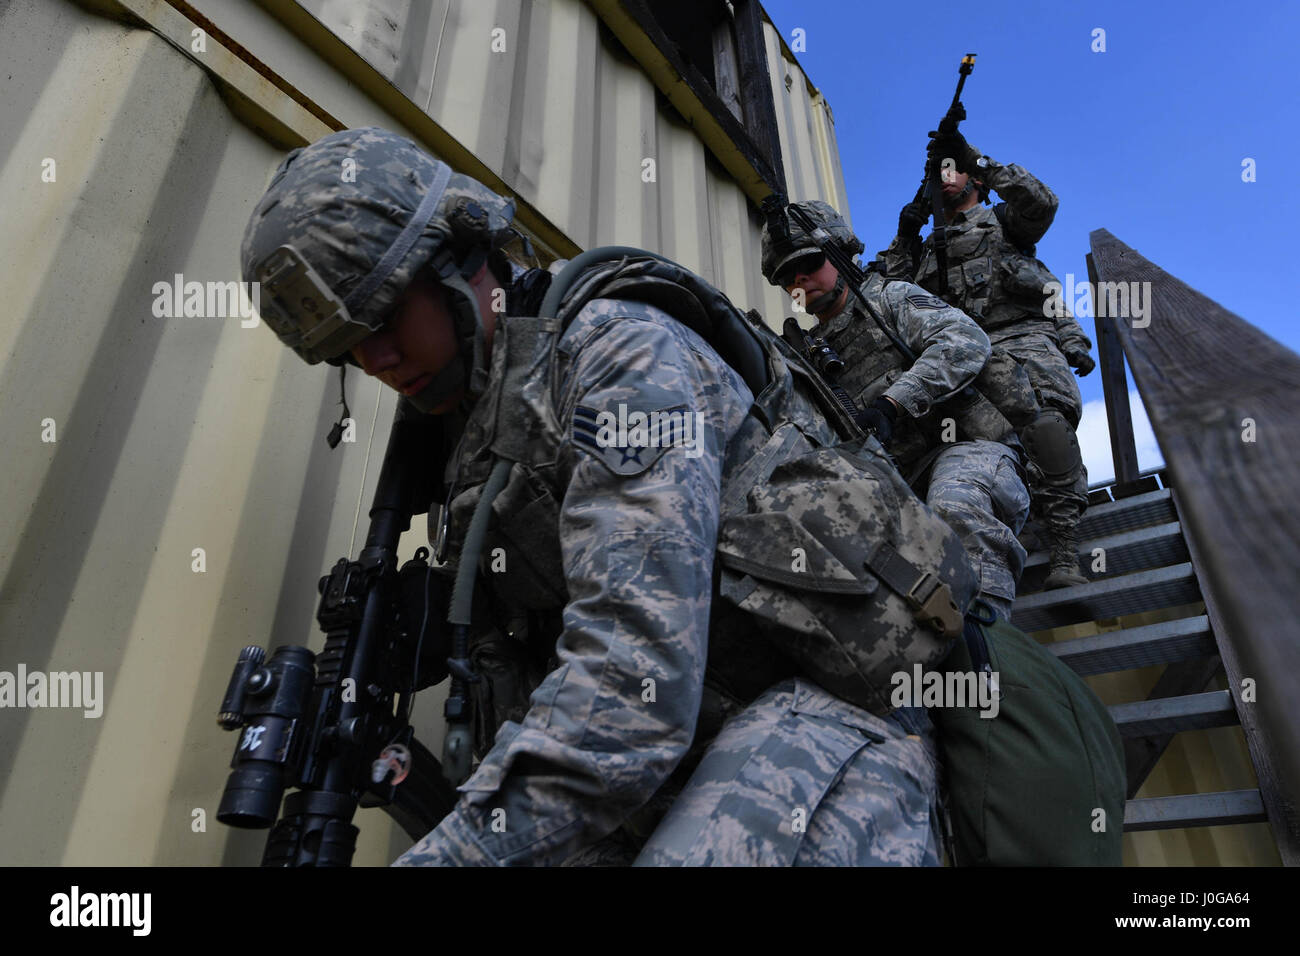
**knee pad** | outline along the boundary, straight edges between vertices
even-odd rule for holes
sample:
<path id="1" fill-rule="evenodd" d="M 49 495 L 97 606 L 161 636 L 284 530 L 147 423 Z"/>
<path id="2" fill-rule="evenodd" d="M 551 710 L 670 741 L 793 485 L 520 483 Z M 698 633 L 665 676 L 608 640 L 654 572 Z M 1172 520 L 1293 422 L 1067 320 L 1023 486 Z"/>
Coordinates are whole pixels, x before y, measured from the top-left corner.
<path id="1" fill-rule="evenodd" d="M 1071 481 L 1083 466 L 1082 458 L 1075 431 L 1061 412 L 1054 409 L 1047 409 L 1021 431 L 1021 439 L 1027 454 L 1048 481 L 1055 484 Z"/>

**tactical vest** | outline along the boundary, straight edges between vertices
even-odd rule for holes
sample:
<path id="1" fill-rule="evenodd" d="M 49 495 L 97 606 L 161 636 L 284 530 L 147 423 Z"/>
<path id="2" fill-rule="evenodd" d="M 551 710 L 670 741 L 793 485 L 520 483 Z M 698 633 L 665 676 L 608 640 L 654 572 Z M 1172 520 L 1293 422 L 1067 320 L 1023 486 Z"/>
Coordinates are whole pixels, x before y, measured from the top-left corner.
<path id="1" fill-rule="evenodd" d="M 995 209 L 978 204 L 963 213 L 964 221 L 947 225 L 948 293 L 946 301 L 962 310 L 988 332 L 1015 323 L 1028 323 L 1027 331 L 1040 329 L 1051 334 L 1056 326 L 1044 310 L 1048 282 L 1059 282 L 1041 261 L 1017 248 L 1006 235 Z M 931 240 L 926 238 L 915 282 L 932 293 L 939 294 L 938 267 Z"/>
<path id="2" fill-rule="evenodd" d="M 455 566 L 471 519 L 497 459 L 511 463 L 503 488 L 492 501 L 482 565 L 498 547 L 510 558 L 479 581 L 492 586 L 492 598 L 476 587 L 471 663 L 487 679 L 473 686 L 477 713 L 475 750 L 486 751 L 502 721 L 523 719 L 531 690 L 558 663 L 552 655 L 567 597 L 559 535 L 559 511 L 575 454 L 554 411 L 564 373 L 556 346 L 569 319 L 594 298 L 624 298 L 656 306 L 701 333 L 744 378 L 756 397 L 724 461 L 704 706 L 696 741 L 709 739 L 725 720 L 779 680 L 808 675 L 830 691 L 877 712 L 887 712 L 888 683 L 880 675 L 905 659 L 934 663 L 947 653 L 963 613 L 979 587 L 958 536 L 914 497 L 874 442 L 862 436 L 819 378 L 770 330 L 753 328 L 720 292 L 675 264 L 649 259 L 604 263 L 583 272 L 555 318 L 506 314 L 497 327 L 488 387 L 470 413 L 460 445 L 448 464 L 445 484 L 450 490 L 442 527 L 429 535 Z M 851 554 L 811 537 L 784 503 L 766 509 L 772 498 L 793 493 L 819 514 L 832 495 L 876 496 L 874 513 L 852 519 Z M 791 551 L 798 546 L 809 566 L 792 577 Z M 857 436 L 856 458 L 840 450 L 846 436 Z M 862 624 L 864 607 L 879 627 Z"/>
<path id="3" fill-rule="evenodd" d="M 959 440 L 991 440 L 1015 444 L 1014 429 L 1037 416 L 1037 403 L 1027 376 L 1010 357 L 996 352 L 973 382 L 973 392 L 937 403 L 922 417 L 900 416 L 887 449 L 902 472 L 915 482 L 934 453 L 948 443 Z M 864 314 L 862 304 L 851 297 L 854 319 L 825 339 L 846 364 L 837 381 L 860 408 L 866 408 L 911 366 L 913 360 L 902 352 L 875 320 Z M 881 280 L 870 276 L 862 288 L 863 295 L 871 299 L 878 291 Z M 954 435 L 945 426 L 945 420 L 951 418 L 956 427 Z"/>

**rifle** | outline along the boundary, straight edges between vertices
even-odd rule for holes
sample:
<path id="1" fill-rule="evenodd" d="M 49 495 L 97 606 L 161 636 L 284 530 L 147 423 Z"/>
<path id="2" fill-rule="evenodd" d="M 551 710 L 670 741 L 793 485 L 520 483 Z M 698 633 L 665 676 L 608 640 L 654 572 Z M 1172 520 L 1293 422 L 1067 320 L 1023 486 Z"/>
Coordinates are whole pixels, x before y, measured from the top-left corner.
<path id="1" fill-rule="evenodd" d="M 929 205 L 933 219 L 932 240 L 937 264 L 940 297 L 946 299 L 949 289 L 947 276 L 946 229 L 942 188 L 942 165 L 928 159 L 921 184 L 913 200 L 913 205 Z M 966 54 L 959 65 L 959 78 L 952 102 L 947 112 L 939 124 L 938 133 L 948 135 L 957 131 L 959 122 L 967 115 L 959 101 L 966 78 L 973 70 L 976 54 Z"/>
<path id="2" fill-rule="evenodd" d="M 433 449 L 441 447 L 441 417 L 416 414 L 402 398 L 398 405 L 369 516 L 369 530 L 358 561 L 341 558 L 320 581 L 317 619 L 327 638 L 319 655 L 302 646 L 280 645 L 269 657 L 261 646 L 244 647 L 234 668 L 217 721 L 225 730 L 242 729 L 217 815 L 220 823 L 243 828 L 269 828 L 262 866 L 350 866 L 359 829 L 350 822 L 358 807 L 383 806 L 414 840 L 426 835 L 453 808 L 457 794 L 444 777 L 440 763 L 415 737 L 409 718 L 414 693 L 447 677 L 450 641 L 445 626 L 449 587 L 430 565 L 423 547 L 398 571 L 396 546 L 412 515 L 428 509 L 434 493 L 428 477 L 442 474 Z M 295 788 L 284 801 L 282 815 L 277 818 L 285 788 Z"/>

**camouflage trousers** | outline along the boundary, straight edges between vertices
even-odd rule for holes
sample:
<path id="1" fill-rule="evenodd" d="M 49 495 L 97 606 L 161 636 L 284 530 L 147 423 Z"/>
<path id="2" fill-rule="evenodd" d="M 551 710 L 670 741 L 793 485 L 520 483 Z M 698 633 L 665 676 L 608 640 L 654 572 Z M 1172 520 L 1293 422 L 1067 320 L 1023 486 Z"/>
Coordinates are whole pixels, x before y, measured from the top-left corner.
<path id="1" fill-rule="evenodd" d="M 1061 412 L 1073 429 L 1077 429 L 1082 414 L 1082 400 L 1076 379 L 1054 338 L 1042 332 L 1034 332 L 998 338 L 997 331 L 990 333 L 990 339 L 997 348 L 1010 353 L 1027 373 L 1040 404 L 1045 409 L 1051 407 Z M 1067 478 L 1054 482 L 1047 481 L 1038 470 L 1028 463 L 1033 512 L 1050 531 L 1072 533 L 1087 505 L 1087 469 L 1081 465 Z"/>
<path id="2" fill-rule="evenodd" d="M 987 441 L 953 443 L 941 451 L 932 464 L 926 498 L 927 503 L 960 537 L 980 578 L 981 594 L 1001 616 L 1008 617 L 1027 555 L 1017 536 L 1029 512 L 1029 493 L 1018 469 L 1016 453 L 1001 443 Z"/>
<path id="3" fill-rule="evenodd" d="M 923 708 L 904 708 L 882 719 L 837 698 L 804 679 L 789 679 L 772 687 L 724 727 L 637 858 L 634 865 L 743 866 L 865 866 L 938 865 L 941 853 L 936 754 L 933 728 Z"/>
<path id="4" fill-rule="evenodd" d="M 1082 400 L 1076 379 L 1054 338 L 1043 332 L 1012 334 L 1015 325 L 988 333 L 993 348 L 1010 353 L 1026 372 L 1042 407 L 1054 406 L 1063 413 L 1072 426 L 1077 428 L 1082 412 Z"/>

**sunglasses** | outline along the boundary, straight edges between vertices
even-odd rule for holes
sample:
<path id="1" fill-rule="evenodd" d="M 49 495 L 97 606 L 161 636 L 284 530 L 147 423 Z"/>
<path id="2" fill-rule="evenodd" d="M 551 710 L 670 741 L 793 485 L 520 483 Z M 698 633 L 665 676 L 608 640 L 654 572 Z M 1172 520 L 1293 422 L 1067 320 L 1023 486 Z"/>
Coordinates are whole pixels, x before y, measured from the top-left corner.
<path id="1" fill-rule="evenodd" d="M 820 251 L 814 251 L 790 261 L 777 272 L 775 277 L 777 286 L 787 287 L 793 284 L 797 275 L 808 275 L 817 271 L 826 263 L 826 255 Z"/>

